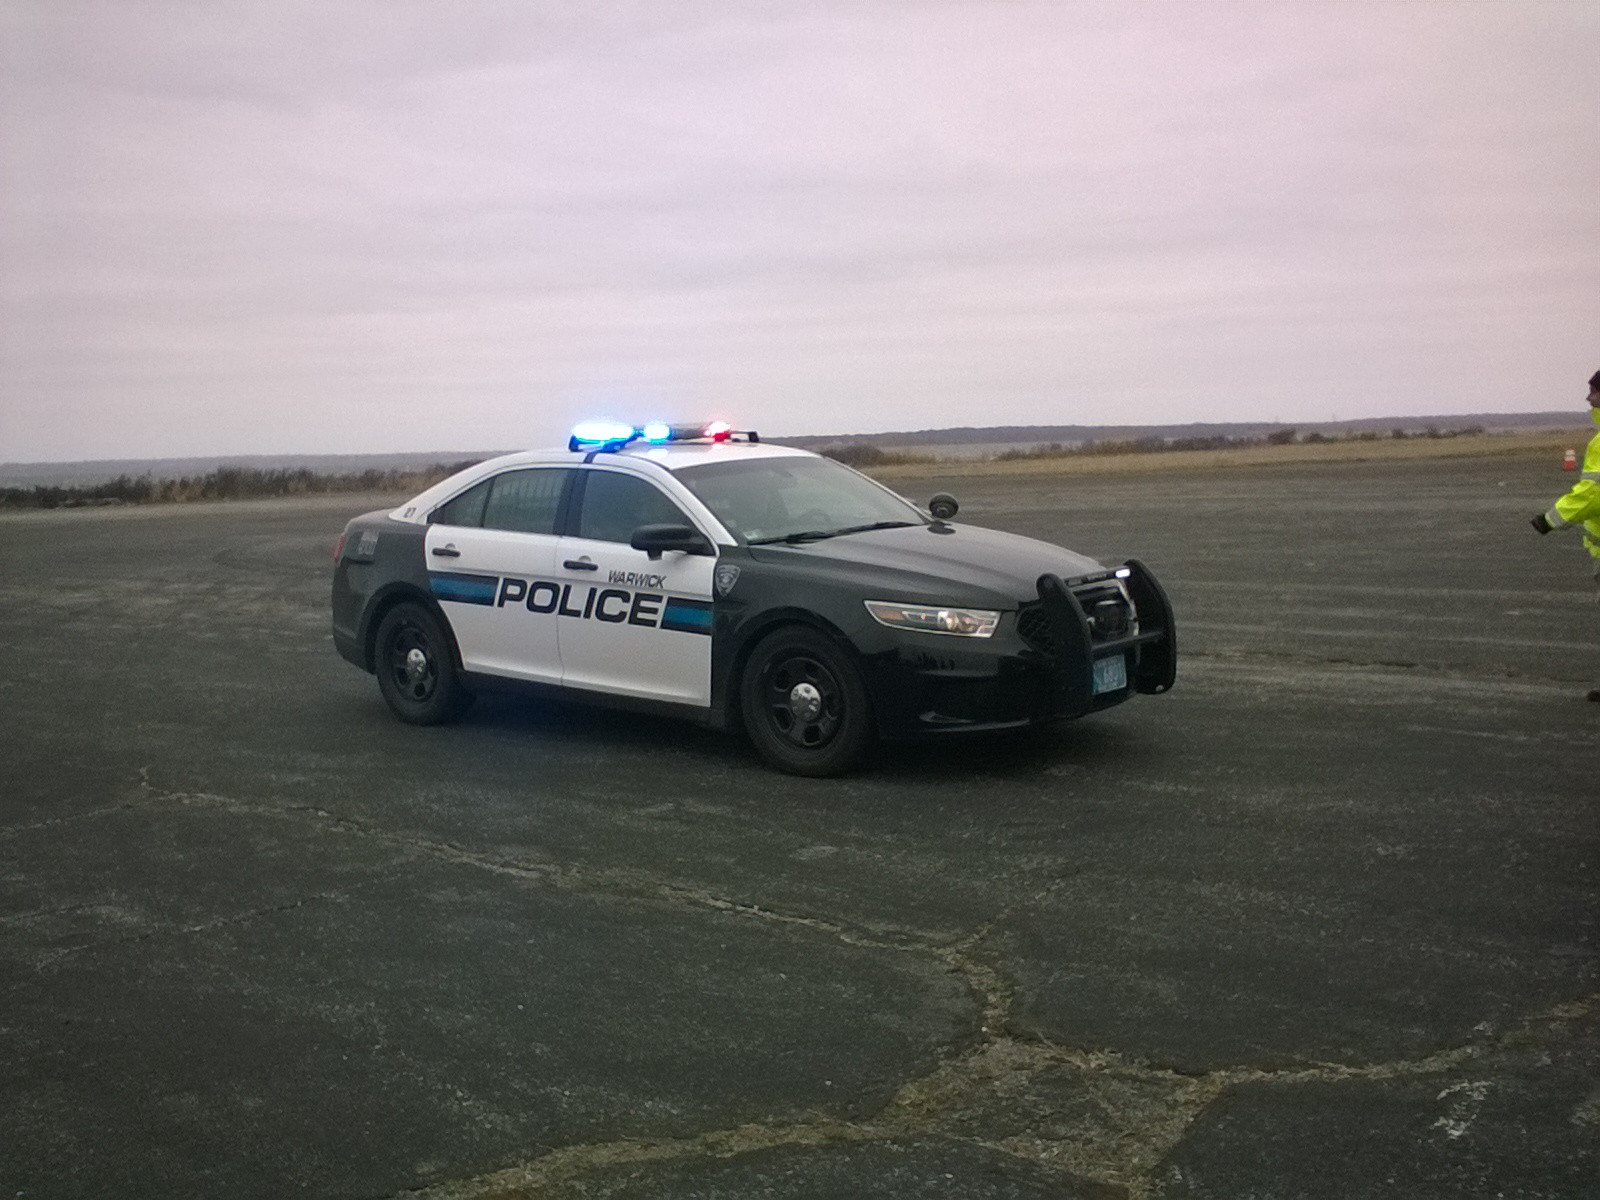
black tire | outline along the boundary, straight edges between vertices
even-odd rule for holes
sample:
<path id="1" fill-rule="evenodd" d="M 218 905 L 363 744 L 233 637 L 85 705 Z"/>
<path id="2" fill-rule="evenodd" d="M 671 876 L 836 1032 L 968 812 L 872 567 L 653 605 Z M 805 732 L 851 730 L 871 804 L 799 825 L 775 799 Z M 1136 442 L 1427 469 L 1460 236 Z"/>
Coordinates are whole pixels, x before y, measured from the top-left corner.
<path id="1" fill-rule="evenodd" d="M 819 777 L 844 773 L 859 764 L 873 744 L 875 736 L 869 698 L 859 671 L 846 652 L 822 633 L 799 625 L 773 631 L 757 645 L 746 665 L 741 682 L 741 710 L 746 731 L 757 752 L 772 766 L 791 774 Z"/>
<path id="2" fill-rule="evenodd" d="M 403 602 L 386 612 L 377 629 L 374 664 L 381 693 L 395 715 L 409 724 L 427 725 L 446 723 L 460 715 L 472 698 L 463 685 L 455 664 L 452 644 L 437 618 L 419 603 Z"/>

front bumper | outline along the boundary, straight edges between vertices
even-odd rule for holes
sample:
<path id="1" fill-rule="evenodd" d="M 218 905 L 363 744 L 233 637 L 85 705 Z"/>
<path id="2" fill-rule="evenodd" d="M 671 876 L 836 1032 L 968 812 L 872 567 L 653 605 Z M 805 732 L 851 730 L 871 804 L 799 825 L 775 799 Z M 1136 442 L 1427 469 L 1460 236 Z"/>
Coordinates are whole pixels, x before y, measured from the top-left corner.
<path id="1" fill-rule="evenodd" d="M 1070 581 L 1044 574 L 1037 582 L 1038 598 L 1005 615 L 993 638 L 979 640 L 915 633 L 897 633 L 890 644 L 862 649 L 881 734 L 890 738 L 926 732 L 980 731 L 1021 727 L 1077 717 L 1122 703 L 1135 694 L 1165 693 L 1175 681 L 1176 643 L 1172 606 L 1154 576 L 1135 559 L 1121 567 Z M 1120 657 L 1127 686 L 1096 691 L 1096 663 Z"/>

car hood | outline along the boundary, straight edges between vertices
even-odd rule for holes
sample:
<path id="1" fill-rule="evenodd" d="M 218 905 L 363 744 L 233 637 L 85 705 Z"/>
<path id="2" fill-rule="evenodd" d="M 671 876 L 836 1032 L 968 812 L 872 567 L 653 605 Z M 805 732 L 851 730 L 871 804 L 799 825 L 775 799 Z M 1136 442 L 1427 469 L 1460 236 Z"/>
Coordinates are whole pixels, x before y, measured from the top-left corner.
<path id="1" fill-rule="evenodd" d="M 981 594 L 1014 602 L 1036 598 L 1038 577 L 1048 572 L 1068 579 L 1106 569 L 1099 562 L 1056 545 L 1025 537 L 968 525 L 934 525 L 870 531 L 799 544 L 753 547 L 751 553 L 760 560 L 796 563 L 803 560 L 817 567 L 847 571 L 865 586 L 879 584 L 947 598 L 947 602 L 979 602 Z M 918 596 L 900 594 L 899 599 L 912 600 Z"/>

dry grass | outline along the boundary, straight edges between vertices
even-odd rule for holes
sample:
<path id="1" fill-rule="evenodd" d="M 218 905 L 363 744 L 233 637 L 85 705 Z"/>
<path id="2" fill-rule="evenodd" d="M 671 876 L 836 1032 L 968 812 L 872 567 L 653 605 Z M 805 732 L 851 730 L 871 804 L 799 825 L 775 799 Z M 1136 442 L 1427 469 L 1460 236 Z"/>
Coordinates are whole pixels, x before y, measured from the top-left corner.
<path id="1" fill-rule="evenodd" d="M 1207 470 L 1297 464 L 1375 462 L 1530 455 L 1548 453 L 1558 463 L 1566 447 L 1575 447 L 1580 455 L 1593 431 L 1576 427 L 1572 432 L 1524 434 L 1480 434 L 1436 439 L 1419 437 L 1403 439 L 1252 446 L 1229 449 L 1105 455 L 1079 455 L 1004 461 L 956 460 L 866 468 L 870 474 L 881 478 L 918 477 L 934 474 L 944 477 L 1086 475 Z"/>

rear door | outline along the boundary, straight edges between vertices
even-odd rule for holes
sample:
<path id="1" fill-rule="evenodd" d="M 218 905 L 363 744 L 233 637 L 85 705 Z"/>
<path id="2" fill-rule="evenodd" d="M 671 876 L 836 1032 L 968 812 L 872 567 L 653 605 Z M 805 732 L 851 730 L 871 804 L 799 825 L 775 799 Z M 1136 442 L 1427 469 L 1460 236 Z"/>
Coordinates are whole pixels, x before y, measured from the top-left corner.
<path id="1" fill-rule="evenodd" d="M 644 524 L 679 524 L 700 528 L 665 492 L 647 478 L 598 466 L 586 468 L 572 500 L 575 508 L 567 536 L 560 539 L 555 573 L 562 583 L 559 608 L 559 650 L 566 684 L 622 695 L 701 705 L 710 704 L 713 556 L 668 551 L 654 559 L 629 545 L 633 530 Z"/>
<path id="2" fill-rule="evenodd" d="M 534 467 L 501 472 L 441 506 L 431 515 L 426 542 L 431 591 L 451 624 L 465 669 L 549 683 L 561 682 L 561 666 L 555 610 L 560 587 L 556 579 L 557 519 L 575 471 L 560 467 Z"/>

